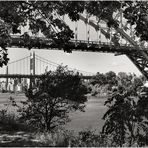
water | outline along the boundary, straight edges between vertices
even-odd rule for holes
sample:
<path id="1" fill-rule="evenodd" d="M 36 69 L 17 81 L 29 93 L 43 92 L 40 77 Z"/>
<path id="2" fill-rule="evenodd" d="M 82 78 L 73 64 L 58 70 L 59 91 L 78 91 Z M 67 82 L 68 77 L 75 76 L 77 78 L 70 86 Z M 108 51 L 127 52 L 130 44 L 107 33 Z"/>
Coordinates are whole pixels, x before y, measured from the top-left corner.
<path id="1" fill-rule="evenodd" d="M 104 121 L 102 119 L 103 115 L 106 111 L 107 109 L 104 105 L 104 101 L 107 99 L 103 98 L 102 98 L 93 97 L 89 98 L 87 103 L 86 104 L 85 112 L 82 112 L 78 111 L 74 113 L 70 114 L 71 122 L 69 122 L 66 126 L 67 129 L 72 130 L 75 132 L 76 132 L 80 131 L 84 129 L 88 129 L 88 128 L 93 130 L 100 131 L 101 131 L 102 127 L 104 123 Z"/>
<path id="2" fill-rule="evenodd" d="M 65 125 L 65 128 L 69 130 L 72 130 L 77 133 L 77 132 L 87 128 L 92 129 L 96 129 L 97 131 L 101 131 L 102 125 L 103 127 L 104 121 L 102 119 L 103 115 L 106 111 L 107 109 L 104 105 L 106 98 L 96 97 L 88 97 L 88 101 L 86 103 L 85 112 L 75 111 L 77 112 L 70 113 L 70 117 L 71 121 Z M 25 95 L 19 94 L 0 94 L 0 108 L 1 108 L 7 103 L 7 99 L 11 96 L 15 99 L 17 103 L 26 99 Z M 14 109 L 10 108 L 8 109 L 11 111 Z"/>

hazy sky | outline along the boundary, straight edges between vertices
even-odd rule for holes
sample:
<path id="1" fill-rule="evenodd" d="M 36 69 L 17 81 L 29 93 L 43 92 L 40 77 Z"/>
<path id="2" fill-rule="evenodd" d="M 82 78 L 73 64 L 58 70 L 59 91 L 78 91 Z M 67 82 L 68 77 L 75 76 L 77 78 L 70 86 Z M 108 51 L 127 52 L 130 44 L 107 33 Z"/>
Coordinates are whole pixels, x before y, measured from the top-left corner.
<path id="1" fill-rule="evenodd" d="M 75 51 L 69 54 L 67 54 L 63 51 L 55 50 L 46 50 L 42 49 L 38 50 L 37 49 L 29 51 L 28 49 L 19 48 L 13 49 L 15 48 L 9 48 L 9 54 L 10 62 L 14 61 L 16 60 L 27 56 L 30 55 L 30 52 L 35 51 L 36 54 L 49 60 L 55 62 L 59 64 L 63 63 L 63 65 L 67 65 L 72 68 L 74 68 L 85 71 L 94 73 L 98 72 L 105 73 L 109 71 L 113 71 L 117 73 L 121 71 L 129 73 L 129 72 L 132 73 L 141 74 L 134 64 L 124 55 L 118 56 L 114 56 L 114 54 L 107 53 L 87 52 L 75 52 Z"/>

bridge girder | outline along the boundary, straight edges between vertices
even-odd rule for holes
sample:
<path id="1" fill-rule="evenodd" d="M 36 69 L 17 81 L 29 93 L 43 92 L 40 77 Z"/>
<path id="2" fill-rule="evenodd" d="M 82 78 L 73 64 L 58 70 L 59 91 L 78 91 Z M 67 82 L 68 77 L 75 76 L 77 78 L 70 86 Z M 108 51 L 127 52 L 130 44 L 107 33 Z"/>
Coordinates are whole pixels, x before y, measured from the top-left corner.
<path id="1" fill-rule="evenodd" d="M 0 78 L 32 78 L 30 79 L 35 78 L 40 78 L 44 76 L 44 77 L 48 77 L 49 76 L 43 75 L 30 75 L 16 74 L 6 74 L 8 75 L 4 74 L 0 74 Z M 92 76 L 80 76 L 81 79 L 88 80 L 94 77 Z"/>
<path id="2" fill-rule="evenodd" d="M 133 63 L 145 77 L 148 81 L 148 60 L 146 60 L 144 56 L 139 54 L 140 53 L 135 54 L 137 53 L 133 54 L 126 54 L 126 55 Z"/>
<path id="3" fill-rule="evenodd" d="M 72 40 L 67 44 L 64 47 L 60 48 L 57 44 L 51 43 L 53 42 L 49 39 L 38 37 L 32 37 L 31 40 L 32 44 L 32 48 L 37 49 L 57 50 L 59 50 L 65 47 L 66 48 L 70 48 L 74 50 L 75 51 L 95 52 L 100 52 L 117 53 L 124 53 L 124 54 L 128 53 L 132 53 L 137 51 L 141 47 L 137 48 L 136 48 L 133 46 L 124 45 L 124 44 L 118 47 L 113 44 L 114 43 L 99 42 L 93 41 L 89 41 L 89 44 L 87 41 L 83 40 Z M 18 47 L 23 48 L 27 48 L 24 43 L 20 36 L 16 35 L 18 36 L 12 36 L 12 41 L 10 45 L 8 46 L 11 48 Z M 140 50 L 147 51 L 147 49 L 145 48 L 144 48 Z M 41 41 L 40 44 L 40 46 L 37 42 L 40 40 Z"/>

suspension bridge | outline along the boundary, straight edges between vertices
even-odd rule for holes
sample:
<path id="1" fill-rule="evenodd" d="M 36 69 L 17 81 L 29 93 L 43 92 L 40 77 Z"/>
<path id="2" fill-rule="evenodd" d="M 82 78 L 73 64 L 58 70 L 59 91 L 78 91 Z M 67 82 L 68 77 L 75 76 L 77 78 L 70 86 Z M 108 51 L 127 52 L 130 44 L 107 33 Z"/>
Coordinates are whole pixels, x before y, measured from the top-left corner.
<path id="1" fill-rule="evenodd" d="M 44 58 L 38 55 L 34 52 L 30 54 L 30 55 L 12 62 L 8 64 L 5 68 L 0 69 L 0 78 L 37 78 L 41 77 L 41 75 L 49 71 L 56 71 L 54 70 L 58 69 L 56 68 L 62 64 L 59 64 Z M 93 73 L 88 72 L 76 69 L 69 67 L 67 67 L 68 69 L 73 71 L 78 72 L 81 74 L 83 79 L 90 79 L 93 74 Z"/>
<path id="2" fill-rule="evenodd" d="M 55 71 L 59 65 L 60 66 L 62 65 L 44 58 L 38 55 L 34 52 L 30 54 L 30 55 L 12 62 L 10 63 L 8 63 L 8 65 L 0 69 L 0 79 L 5 79 L 5 81 L 0 82 L 0 90 L 9 90 L 10 92 L 10 86 L 12 87 L 11 90 L 13 90 L 14 92 L 16 86 L 19 85 L 20 85 L 23 87 L 28 86 L 28 88 L 33 86 L 35 84 L 36 80 L 36 78 L 39 78 L 44 74 L 49 71 Z M 78 72 L 80 75 L 81 79 L 86 80 L 88 80 L 92 78 L 93 73 L 88 72 L 79 70 L 78 69 L 74 69 L 70 67 L 67 67 L 69 71 L 70 70 L 76 72 Z M 4 86 L 1 86 L 2 85 Z"/>
<path id="3" fill-rule="evenodd" d="M 114 16 L 114 20 L 119 22 L 119 26 L 113 26 L 109 28 L 106 21 L 102 21 L 98 23 L 98 21 L 97 17 L 87 16 L 87 14 L 79 14 L 79 21 L 75 22 L 71 21 L 68 17 L 69 16 L 58 16 L 58 14 L 55 14 L 55 19 L 56 17 L 59 19 L 69 26 L 73 31 L 74 33 L 74 39 L 72 39 L 67 43 L 66 43 L 61 47 L 53 42 L 52 40 L 48 38 L 48 39 L 43 36 L 43 34 L 39 33 L 34 35 L 29 31 L 27 27 L 23 27 L 21 30 L 21 34 L 19 35 L 12 35 L 12 41 L 10 45 L 9 43 L 9 47 L 20 48 L 26 48 L 29 46 L 30 48 L 39 49 L 44 50 L 42 49 L 51 50 L 64 50 L 64 48 L 68 48 L 77 51 L 98 52 L 115 53 L 115 55 L 120 55 L 125 54 L 139 70 L 148 80 L 148 43 L 143 41 L 144 42 L 141 42 L 139 37 L 135 36 L 135 31 L 134 27 L 136 26 L 131 26 L 123 16 L 122 9 L 121 10 L 115 13 Z M 26 44 L 22 37 L 22 34 L 27 30 L 30 36 L 30 41 Z M 36 56 L 37 61 L 43 61 L 45 62 L 47 60 L 43 60 L 40 56 Z M 36 69 L 34 74 L 37 76 L 40 75 L 38 71 L 38 69 Z M 20 62 L 27 61 L 28 56 L 24 60 L 20 60 Z M 24 74 L 23 76 L 29 77 L 30 74 Z M 25 68 L 23 73 L 26 73 L 27 69 L 28 68 Z M 4 78 L 4 74 L 0 76 Z M 35 63 L 36 66 L 40 63 Z M 45 68 L 43 65 L 43 69 L 45 70 Z M 47 62 L 47 66 L 49 63 L 52 64 Z M 48 24 L 48 19 L 47 22 Z M 20 68 L 21 70 L 21 65 Z M 17 74 L 20 76 L 18 73 Z M 6 77 L 9 75 L 5 76 Z"/>

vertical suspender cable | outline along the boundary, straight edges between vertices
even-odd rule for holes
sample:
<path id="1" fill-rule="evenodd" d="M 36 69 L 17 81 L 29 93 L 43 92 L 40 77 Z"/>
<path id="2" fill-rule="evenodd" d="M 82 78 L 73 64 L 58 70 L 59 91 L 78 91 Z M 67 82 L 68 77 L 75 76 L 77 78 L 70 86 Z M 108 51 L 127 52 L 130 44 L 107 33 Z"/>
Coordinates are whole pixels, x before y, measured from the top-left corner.
<path id="1" fill-rule="evenodd" d="M 12 68 L 12 73 L 15 74 L 16 69 L 15 64 L 10 64 L 13 65 Z"/>
<path id="2" fill-rule="evenodd" d="M 75 42 L 77 46 L 78 34 L 78 22 L 76 20 L 75 25 Z"/>
<path id="3" fill-rule="evenodd" d="M 87 40 L 89 45 L 90 37 L 90 26 L 88 22 L 89 22 L 89 18 L 88 17 L 87 24 Z"/>
<path id="4" fill-rule="evenodd" d="M 16 74 L 18 73 L 18 69 L 17 66 L 18 68 L 18 63 L 16 61 Z"/>
<path id="5" fill-rule="evenodd" d="M 133 40 L 132 28 L 132 25 L 130 23 L 130 36 Z M 130 43 L 130 45 L 131 45 L 131 44 Z"/>
<path id="6" fill-rule="evenodd" d="M 19 61 L 20 67 L 20 74 L 22 74 L 22 65 L 21 67 L 22 63 L 22 60 Z"/>
<path id="7" fill-rule="evenodd" d="M 99 41 L 101 44 L 101 27 L 99 30 Z"/>
<path id="8" fill-rule="evenodd" d="M 31 71 L 32 67 L 32 53 L 30 53 L 30 57 L 29 62 L 30 64 L 29 69 L 29 73 L 32 74 L 32 69 Z"/>
<path id="9" fill-rule="evenodd" d="M 99 29 L 96 29 L 97 35 L 97 43 L 99 39 Z M 98 23 L 98 17 L 96 17 L 97 25 Z"/>
<path id="10" fill-rule="evenodd" d="M 123 24 L 122 19 L 123 19 L 122 10 L 122 0 L 121 2 L 121 6 L 119 14 L 120 12 L 120 28 L 122 29 L 123 28 Z M 122 38 L 121 36 L 120 44 L 122 44 Z"/>
<path id="11" fill-rule="evenodd" d="M 45 72 L 45 62 L 43 62 L 43 75 Z"/>
<path id="12" fill-rule="evenodd" d="M 12 73 L 15 73 L 15 64 L 11 64 L 12 66 Z"/>
<path id="13" fill-rule="evenodd" d="M 35 61 L 36 63 L 35 62 L 36 68 L 36 73 L 38 76 L 38 56 Z"/>
<path id="14" fill-rule="evenodd" d="M 112 28 L 110 28 L 110 46 L 112 46 Z"/>
<path id="15" fill-rule="evenodd" d="M 85 21 L 86 31 L 86 42 L 87 40 L 87 32 L 88 28 L 87 30 L 88 24 L 88 20 L 87 16 Z"/>
<path id="16" fill-rule="evenodd" d="M 41 73 L 41 61 L 39 57 L 40 67 L 40 75 Z"/>
<path id="17" fill-rule="evenodd" d="M 20 75 L 21 73 L 21 69 L 22 71 L 21 64 L 21 59 L 19 63 L 20 63 Z"/>
<path id="18" fill-rule="evenodd" d="M 29 74 L 29 68 L 28 70 L 29 64 L 28 60 L 29 62 L 29 57 L 27 57 L 26 67 L 27 65 L 26 70 L 27 68 L 27 74 Z"/>
<path id="19" fill-rule="evenodd" d="M 25 61 L 25 74 L 27 74 L 27 64 L 28 56 Z"/>
<path id="20" fill-rule="evenodd" d="M 25 61 L 25 58 L 22 62 L 22 71 L 24 75 L 25 73 L 25 63 L 24 65 Z"/>
<path id="21" fill-rule="evenodd" d="M 110 30 L 112 29 L 108 28 L 107 29 L 107 33 L 110 34 Z M 110 38 L 109 40 L 107 37 L 107 44 L 109 45 Z"/>
<path id="22" fill-rule="evenodd" d="M 98 44 L 99 42 L 99 32 L 100 28 L 98 28 L 96 29 L 97 35 L 97 40 L 96 40 Z"/>

